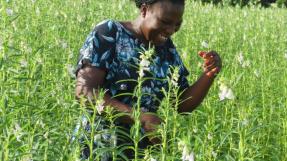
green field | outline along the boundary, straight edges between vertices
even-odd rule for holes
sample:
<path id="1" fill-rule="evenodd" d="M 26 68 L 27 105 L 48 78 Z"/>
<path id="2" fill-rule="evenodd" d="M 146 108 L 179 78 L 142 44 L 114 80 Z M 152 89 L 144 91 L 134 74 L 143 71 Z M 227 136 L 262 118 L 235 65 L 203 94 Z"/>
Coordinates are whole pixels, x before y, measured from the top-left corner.
<path id="1" fill-rule="evenodd" d="M 208 95 L 200 107 L 190 115 L 176 115 L 164 126 L 168 134 L 176 134 L 171 136 L 172 143 L 164 145 L 165 149 L 150 151 L 152 157 L 158 160 L 181 160 L 182 151 L 177 146 L 179 141 L 184 142 L 188 147 L 188 152 L 193 152 L 198 161 L 216 160 L 237 161 L 255 160 L 260 161 L 283 161 L 287 160 L 287 62 L 287 10 L 276 8 L 260 9 L 255 7 L 245 8 L 218 7 L 187 2 L 184 17 L 184 21 L 180 31 L 174 35 L 173 39 L 190 74 L 188 78 L 191 85 L 200 76 L 202 59 L 197 56 L 197 52 L 201 50 L 216 50 L 221 56 L 223 61 L 223 69 L 216 79 Z M 87 35 L 97 23 L 105 19 L 130 20 L 137 16 L 137 10 L 134 4 L 128 0 L 72 0 L 61 1 L 27 0 L 0 0 L 0 136 L 0 160 L 52 160 L 76 160 L 79 155 L 80 144 L 75 141 L 70 144 L 70 139 L 76 125 L 84 110 L 77 102 L 74 95 L 75 79 L 70 75 L 76 63 L 79 51 Z M 232 90 L 235 97 L 231 99 L 219 100 L 220 88 L 223 84 Z M 209 49 L 203 47 L 201 42 L 208 42 Z M 175 133 L 165 127 L 172 127 L 176 129 Z"/>

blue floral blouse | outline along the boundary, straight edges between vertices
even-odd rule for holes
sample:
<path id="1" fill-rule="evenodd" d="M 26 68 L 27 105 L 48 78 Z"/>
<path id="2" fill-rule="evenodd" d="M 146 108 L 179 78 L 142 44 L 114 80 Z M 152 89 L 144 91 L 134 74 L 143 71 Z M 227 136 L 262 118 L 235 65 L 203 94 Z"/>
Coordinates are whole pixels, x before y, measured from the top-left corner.
<path id="1" fill-rule="evenodd" d="M 132 93 L 135 87 L 137 82 L 133 81 L 119 81 L 122 80 L 137 80 L 138 76 L 138 68 L 140 60 L 140 49 L 147 48 L 129 31 L 119 22 L 112 20 L 105 20 L 97 25 L 93 31 L 88 36 L 83 46 L 80 50 L 80 54 L 76 72 L 85 65 L 88 64 L 92 66 L 106 70 L 107 74 L 106 73 L 104 88 L 107 89 L 109 94 L 120 101 L 131 106 L 132 107 L 136 102 L 136 98 L 129 95 L 124 95 L 116 96 L 122 93 Z M 170 73 L 169 67 L 179 67 L 179 79 L 177 83 L 181 90 L 185 89 L 189 86 L 186 77 L 189 73 L 185 67 L 171 39 L 169 39 L 161 46 L 155 46 L 154 49 L 155 53 L 152 58 L 152 62 L 149 67 L 149 72 L 145 72 L 144 77 L 151 77 L 156 79 L 147 79 L 142 86 L 142 92 L 146 94 L 141 99 L 141 106 L 143 111 L 150 112 L 155 112 L 160 104 L 159 100 L 162 100 L 163 96 L 161 89 L 164 88 L 167 90 L 168 86 L 167 78 Z"/>

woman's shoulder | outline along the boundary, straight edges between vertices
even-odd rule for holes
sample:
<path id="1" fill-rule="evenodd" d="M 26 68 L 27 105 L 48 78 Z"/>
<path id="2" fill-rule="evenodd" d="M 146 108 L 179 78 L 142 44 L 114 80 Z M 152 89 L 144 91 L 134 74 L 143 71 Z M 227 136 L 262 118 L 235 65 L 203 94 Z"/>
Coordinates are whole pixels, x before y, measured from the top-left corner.
<path id="1" fill-rule="evenodd" d="M 96 25 L 94 28 L 94 31 L 101 32 L 112 32 L 117 31 L 118 28 L 117 23 L 115 20 L 110 19 L 106 19 L 106 20 L 101 21 L 97 24 Z"/>
<path id="2" fill-rule="evenodd" d="M 114 37 L 116 37 L 118 35 L 122 35 L 121 33 L 127 34 L 130 35 L 130 31 L 129 33 L 126 28 L 122 25 L 120 21 L 115 20 L 111 19 L 107 19 L 100 22 L 95 26 L 93 31 L 95 34 L 108 35 Z"/>

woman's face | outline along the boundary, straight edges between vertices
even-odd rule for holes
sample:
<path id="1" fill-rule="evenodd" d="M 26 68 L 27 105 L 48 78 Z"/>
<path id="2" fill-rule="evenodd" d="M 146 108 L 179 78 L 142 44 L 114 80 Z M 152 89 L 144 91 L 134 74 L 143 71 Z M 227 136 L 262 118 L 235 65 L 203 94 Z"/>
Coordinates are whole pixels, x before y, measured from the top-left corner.
<path id="1" fill-rule="evenodd" d="M 184 10 L 184 5 L 182 4 L 175 4 L 171 2 L 167 1 L 160 1 L 150 5 L 146 6 L 142 6 L 141 10 L 141 14 L 143 18 L 143 21 L 141 26 L 141 30 L 145 39 L 155 45 L 160 45 L 164 43 L 171 35 L 178 31 L 180 27 L 182 22 L 182 18 Z"/>

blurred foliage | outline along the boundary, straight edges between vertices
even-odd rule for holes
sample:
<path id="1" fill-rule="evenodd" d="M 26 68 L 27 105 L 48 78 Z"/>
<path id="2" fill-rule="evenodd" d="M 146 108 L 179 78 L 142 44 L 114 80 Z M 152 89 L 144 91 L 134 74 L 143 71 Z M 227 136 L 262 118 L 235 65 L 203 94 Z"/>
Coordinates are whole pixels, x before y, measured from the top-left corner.
<path id="1" fill-rule="evenodd" d="M 249 6 L 256 6 L 267 7 L 274 6 L 283 8 L 287 7 L 287 0 L 254 0 L 196 0 L 194 1 L 199 1 L 203 3 L 211 3 L 216 5 L 220 5 L 227 6 L 225 5 L 232 6 L 238 6 L 242 7 Z"/>
<path id="2" fill-rule="evenodd" d="M 279 8 L 280 7 L 287 7 L 287 0 L 277 0 L 277 2 L 276 2 Z"/>

